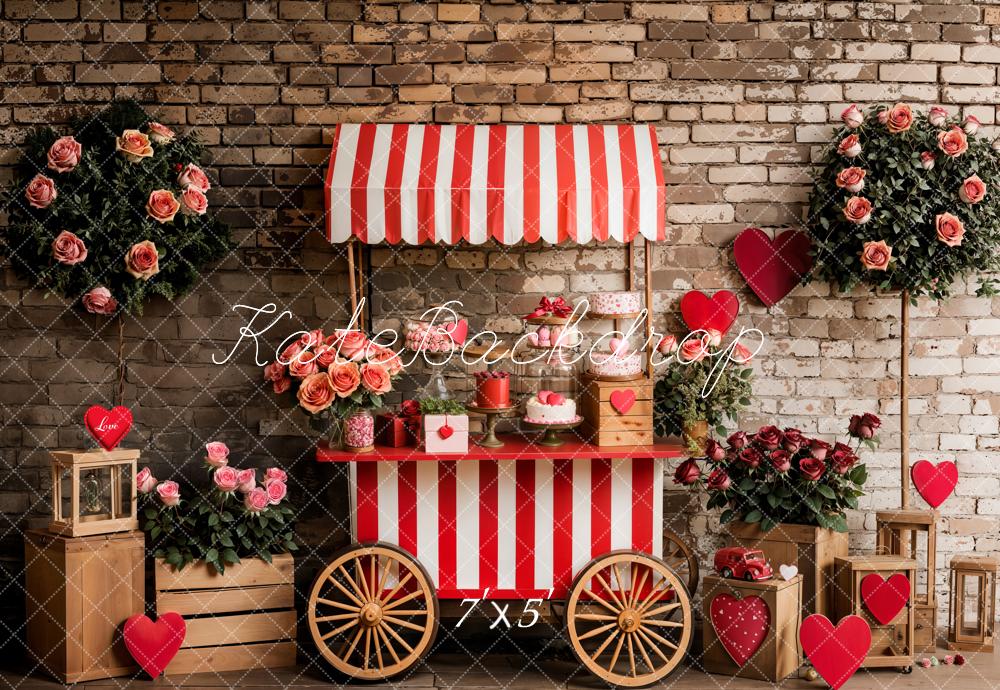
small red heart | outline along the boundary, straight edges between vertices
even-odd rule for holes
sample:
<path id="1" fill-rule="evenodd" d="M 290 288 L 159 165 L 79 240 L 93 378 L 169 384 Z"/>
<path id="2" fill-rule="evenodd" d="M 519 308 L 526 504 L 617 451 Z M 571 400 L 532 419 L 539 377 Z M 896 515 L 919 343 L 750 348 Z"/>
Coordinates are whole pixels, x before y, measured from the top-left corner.
<path id="1" fill-rule="evenodd" d="M 901 573 L 894 574 L 887 580 L 877 573 L 871 573 L 863 578 L 860 586 L 862 599 L 868 609 L 879 623 L 885 625 L 889 624 L 909 601 L 910 595 L 910 582 L 907 576 Z"/>
<path id="2" fill-rule="evenodd" d="M 632 389 L 614 390 L 610 395 L 610 402 L 613 408 L 622 415 L 626 414 L 633 406 L 636 400 L 636 392 Z"/>
<path id="3" fill-rule="evenodd" d="M 697 290 L 691 290 L 682 297 L 680 303 L 680 308 L 683 320 L 692 331 L 701 330 L 715 330 L 724 335 L 731 328 L 737 317 L 739 310 L 739 300 L 735 294 L 727 290 L 722 290 L 715 293 L 710 297 Z"/>
<path id="4" fill-rule="evenodd" d="M 448 424 L 445 424 L 438 428 L 437 432 L 441 439 L 447 439 L 451 437 L 454 433 L 454 429 Z"/>
<path id="5" fill-rule="evenodd" d="M 130 430 L 133 422 L 132 414 L 129 409 L 122 406 L 113 407 L 110 411 L 99 405 L 94 405 L 87 410 L 84 417 L 86 427 L 90 433 L 106 451 L 111 451 L 123 440 Z"/>
<path id="6" fill-rule="evenodd" d="M 742 666 L 750 659 L 759 648 L 766 637 L 770 627 L 770 612 L 765 601 L 757 596 L 748 596 L 739 600 L 726 592 L 713 598 L 710 607 L 710 616 L 717 635 L 724 648 L 737 665 Z"/>
<path id="7" fill-rule="evenodd" d="M 867 621 L 856 615 L 850 615 L 841 619 L 836 627 L 822 614 L 813 614 L 804 619 L 800 627 L 799 638 L 804 652 L 816 671 L 834 690 L 838 690 L 852 677 L 866 657 L 871 645 L 871 630 Z"/>
<path id="8" fill-rule="evenodd" d="M 788 230 L 777 235 L 773 241 L 764 231 L 757 228 L 747 228 L 738 235 L 734 243 L 734 257 L 737 267 L 753 291 L 766 306 L 772 306 L 781 300 L 798 285 L 802 277 L 812 268 L 811 241 L 806 233 L 794 230 Z"/>
<path id="9" fill-rule="evenodd" d="M 123 636 L 127 649 L 143 670 L 153 679 L 161 675 L 180 648 L 186 636 L 186 623 L 178 613 L 167 612 L 159 615 L 155 623 L 145 615 L 137 614 L 127 618 L 123 628 Z"/>
<path id="10" fill-rule="evenodd" d="M 467 320 L 463 319 L 454 323 L 446 324 L 443 327 L 445 332 L 449 334 L 455 345 L 463 345 L 467 337 L 469 328 Z"/>
<path id="11" fill-rule="evenodd" d="M 958 479 L 958 470 L 956 464 L 951 461 L 942 461 L 936 465 L 926 460 L 920 460 L 911 467 L 911 475 L 914 485 L 918 492 L 932 508 L 937 508 L 949 497 L 956 487 Z"/>

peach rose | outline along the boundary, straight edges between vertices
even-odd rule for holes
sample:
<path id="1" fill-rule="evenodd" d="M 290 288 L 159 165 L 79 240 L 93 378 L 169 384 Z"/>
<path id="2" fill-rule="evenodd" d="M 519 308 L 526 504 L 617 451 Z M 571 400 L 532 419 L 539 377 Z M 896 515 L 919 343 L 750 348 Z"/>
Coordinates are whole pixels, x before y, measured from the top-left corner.
<path id="1" fill-rule="evenodd" d="M 401 372 L 403 368 L 403 363 L 398 353 L 386 347 L 370 344 L 366 351 L 368 360 L 372 362 L 376 362 L 385 366 L 391 376 L 395 376 Z"/>
<path id="2" fill-rule="evenodd" d="M 745 346 L 737 342 L 730 353 L 730 360 L 738 364 L 747 365 L 753 360 L 753 353 Z"/>
<path id="3" fill-rule="evenodd" d="M 180 194 L 181 212 L 185 215 L 202 215 L 206 213 L 208 201 L 204 193 L 200 190 L 194 187 L 189 187 Z"/>
<path id="4" fill-rule="evenodd" d="M 172 222 L 180 208 L 180 204 L 171 191 L 161 189 L 151 192 L 146 206 L 146 210 L 149 216 L 160 223 Z"/>
<path id="5" fill-rule="evenodd" d="M 353 394 L 361 384 L 360 372 L 357 364 L 353 362 L 341 360 L 336 360 L 329 368 L 329 376 L 331 380 L 333 388 L 337 396 L 341 398 L 346 398 Z"/>
<path id="6" fill-rule="evenodd" d="M 841 119 L 848 128 L 854 129 L 860 126 L 863 122 L 864 117 L 862 112 L 856 104 L 853 104 L 841 112 Z"/>
<path id="7" fill-rule="evenodd" d="M 173 481 L 165 481 L 156 486 L 156 491 L 161 501 L 165 506 L 172 507 L 179 505 L 180 501 L 180 491 L 178 483 Z"/>
<path id="8" fill-rule="evenodd" d="M 330 338 L 330 344 L 337 349 L 338 354 L 341 358 L 359 362 L 364 357 L 364 353 L 368 343 L 368 338 L 360 331 L 337 330 Z"/>
<path id="9" fill-rule="evenodd" d="M 205 193 L 210 190 L 211 186 L 210 182 L 207 176 L 201 168 L 193 163 L 189 163 L 182 169 L 178 175 L 178 185 L 182 188 L 193 187 Z"/>
<path id="10" fill-rule="evenodd" d="M 662 355 L 668 355 L 676 351 L 678 346 L 676 337 L 672 335 L 666 335 L 660 338 L 657 349 Z"/>
<path id="11" fill-rule="evenodd" d="M 909 130 L 913 122 L 913 115 L 910 106 L 901 103 L 893 106 L 889 112 L 886 124 L 888 130 L 893 133 L 900 133 Z"/>
<path id="12" fill-rule="evenodd" d="M 265 485 L 265 490 L 267 494 L 270 505 L 277 505 L 287 496 L 287 486 L 283 481 L 275 480 Z"/>
<path id="13" fill-rule="evenodd" d="M 981 122 L 974 115 L 968 115 L 963 122 L 963 131 L 970 136 L 976 134 L 981 124 Z"/>
<path id="14" fill-rule="evenodd" d="M 839 144 L 837 149 L 840 154 L 846 157 L 851 158 L 858 156 L 863 151 L 858 137 L 856 134 L 851 134 L 844 138 Z"/>
<path id="15" fill-rule="evenodd" d="M 362 383 L 366 389 L 375 394 L 385 394 L 391 390 L 391 378 L 387 369 L 384 365 L 377 363 L 367 363 L 360 366 L 360 375 Z"/>
<path id="16" fill-rule="evenodd" d="M 968 204 L 976 204 L 984 199 L 986 191 L 986 185 L 978 176 L 974 174 L 963 181 L 959 191 L 960 200 Z"/>
<path id="17" fill-rule="evenodd" d="M 936 127 L 940 127 L 946 123 L 948 116 L 948 111 L 944 108 L 940 106 L 934 106 L 929 109 L 928 116 L 928 120 L 930 124 Z"/>
<path id="18" fill-rule="evenodd" d="M 886 271 L 890 262 L 892 253 L 892 248 L 883 241 L 870 241 L 864 243 L 861 255 L 861 262 L 863 266 L 869 270 L 877 270 Z"/>
<path id="19" fill-rule="evenodd" d="M 330 407 L 336 395 L 329 375 L 323 371 L 307 376 L 302 382 L 298 390 L 297 397 L 300 405 L 311 414 L 316 414 Z"/>
<path id="20" fill-rule="evenodd" d="M 955 126 L 948 130 L 938 133 L 938 144 L 941 151 L 951 157 L 956 157 L 962 154 L 968 149 L 968 143 L 966 134 L 959 126 Z"/>
<path id="21" fill-rule="evenodd" d="M 936 158 L 936 154 L 930 151 L 925 151 L 920 154 L 921 167 L 926 170 L 932 170 L 935 166 Z"/>
<path id="22" fill-rule="evenodd" d="M 257 513 L 262 511 L 268 507 L 269 501 L 267 492 L 263 488 L 257 487 L 245 494 L 244 501 L 244 505 L 247 511 L 251 513 Z"/>
<path id="23" fill-rule="evenodd" d="M 861 168 L 852 166 L 841 171 L 836 178 L 836 186 L 842 188 L 851 193 L 858 193 L 863 189 L 865 182 L 866 171 Z"/>
<path id="24" fill-rule="evenodd" d="M 291 377 L 302 379 L 319 371 L 319 367 L 316 355 L 310 351 L 304 351 L 291 360 L 288 366 L 288 372 Z"/>
<path id="25" fill-rule="evenodd" d="M 141 162 L 145 158 L 153 156 L 153 149 L 150 143 L 149 137 L 137 130 L 130 129 L 125 131 L 116 140 L 116 150 L 120 152 L 127 160 L 133 163 Z"/>
<path id="26" fill-rule="evenodd" d="M 946 245 L 952 247 L 961 245 L 965 230 L 962 221 L 952 214 L 946 212 L 936 216 L 935 225 L 938 239 Z"/>
<path id="27" fill-rule="evenodd" d="M 706 356 L 708 349 L 708 344 L 703 338 L 689 337 L 683 343 L 680 347 L 678 358 L 682 362 L 697 362 L 702 360 Z"/>
<path id="28" fill-rule="evenodd" d="M 239 473 L 234 468 L 227 466 L 216 469 L 213 475 L 213 481 L 216 487 L 221 491 L 227 493 L 234 491 L 240 485 Z"/>
<path id="29" fill-rule="evenodd" d="M 84 242 L 77 235 L 64 229 L 53 241 L 51 246 L 53 259 L 57 262 L 66 265 L 74 265 L 82 262 L 88 257 L 88 251 Z"/>
<path id="30" fill-rule="evenodd" d="M 264 367 L 264 380 L 268 382 L 274 382 L 279 380 L 285 376 L 287 370 L 286 365 L 276 361 L 269 364 Z"/>
<path id="31" fill-rule="evenodd" d="M 156 478 L 152 475 L 151 470 L 147 467 L 145 467 L 137 473 L 135 479 L 136 490 L 140 493 L 147 494 L 154 490 L 157 484 Z"/>
<path id="32" fill-rule="evenodd" d="M 26 188 L 25 196 L 29 204 L 33 207 L 40 209 L 45 209 L 57 198 L 58 194 L 53 180 L 41 174 L 37 174 L 29 183 Z"/>
<path id="33" fill-rule="evenodd" d="M 213 467 L 220 467 L 228 464 L 228 456 L 230 451 L 225 443 L 214 441 L 206 444 L 206 456 L 205 460 L 207 464 Z"/>
<path id="34" fill-rule="evenodd" d="M 149 136 L 154 143 L 161 144 L 171 143 L 176 137 L 176 133 L 169 127 L 158 122 L 151 122 L 148 124 Z"/>
<path id="35" fill-rule="evenodd" d="M 119 305 L 108 288 L 99 286 L 84 294 L 81 299 L 82 304 L 89 313 L 105 315 L 109 315 L 114 313 Z"/>
<path id="36" fill-rule="evenodd" d="M 133 245 L 125 256 L 126 271 L 136 279 L 148 280 L 159 272 L 157 248 L 152 241 L 146 240 Z"/>
<path id="37" fill-rule="evenodd" d="M 870 220 L 872 208 L 870 201 L 863 197 L 853 196 L 848 199 L 843 211 L 845 218 L 849 221 L 856 224 L 862 224 L 866 223 Z"/>
<path id="38" fill-rule="evenodd" d="M 326 369 L 336 360 L 336 350 L 332 346 L 326 345 L 321 345 L 315 350 L 316 356 L 316 361 L 319 368 Z"/>
<path id="39" fill-rule="evenodd" d="M 72 136 L 65 136 L 58 139 L 51 145 L 47 154 L 47 158 L 48 162 L 47 167 L 57 173 L 63 173 L 72 171 L 79 163 L 82 153 L 82 145 Z"/>

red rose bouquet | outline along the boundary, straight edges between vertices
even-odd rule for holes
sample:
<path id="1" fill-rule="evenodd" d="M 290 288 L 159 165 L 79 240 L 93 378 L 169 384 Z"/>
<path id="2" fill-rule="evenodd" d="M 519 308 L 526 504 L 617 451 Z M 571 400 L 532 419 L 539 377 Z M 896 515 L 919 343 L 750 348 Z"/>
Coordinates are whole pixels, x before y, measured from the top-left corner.
<path id="1" fill-rule="evenodd" d="M 868 472 L 858 455 L 861 445 L 875 449 L 880 421 L 873 413 L 852 416 L 849 425 L 849 436 L 856 442 L 853 446 L 839 442 L 832 444 L 820 439 L 810 438 L 795 428 L 779 429 L 775 426 L 764 426 L 751 436 L 741 431 L 730 435 L 725 446 L 714 440 L 708 440 L 702 469 L 697 459 L 691 458 L 680 464 L 674 473 L 674 483 L 686 485 L 704 484 L 709 493 L 708 508 L 723 509 L 721 520 L 723 524 L 736 520 L 759 524 L 766 533 L 780 523 L 814 525 L 842 532 L 847 532 L 845 509 L 856 509 Z"/>

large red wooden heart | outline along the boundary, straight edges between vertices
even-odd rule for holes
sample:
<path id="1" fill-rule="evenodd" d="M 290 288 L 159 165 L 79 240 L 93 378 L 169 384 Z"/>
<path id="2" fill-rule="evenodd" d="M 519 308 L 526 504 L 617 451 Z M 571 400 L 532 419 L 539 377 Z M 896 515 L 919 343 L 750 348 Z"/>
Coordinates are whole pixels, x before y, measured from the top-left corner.
<path id="1" fill-rule="evenodd" d="M 804 652 L 818 674 L 835 690 L 839 690 L 853 675 L 861 665 L 871 646 L 871 630 L 867 621 L 856 615 L 844 616 L 835 628 L 830 620 L 821 614 L 812 614 L 803 621 L 800 627 L 799 638 Z"/>
<path id="2" fill-rule="evenodd" d="M 952 493 L 957 485 L 958 477 L 958 470 L 956 464 L 951 461 L 942 461 L 936 465 L 926 460 L 920 460 L 911 467 L 911 475 L 915 488 L 929 505 L 933 508 L 940 506 Z"/>
<path id="3" fill-rule="evenodd" d="M 186 625 L 184 619 L 177 613 L 167 612 L 159 615 L 155 623 L 144 614 L 136 614 L 126 620 L 123 630 L 123 636 L 127 648 L 143 670 L 155 679 L 162 673 L 181 647 L 186 635 Z"/>
<path id="4" fill-rule="evenodd" d="M 711 622 L 722 645 L 736 664 L 742 666 L 753 656 L 765 639 L 770 628 L 770 614 L 767 604 L 758 596 L 748 596 L 740 600 L 726 592 L 713 598 L 710 607 Z"/>
<path id="5" fill-rule="evenodd" d="M 890 623 L 908 602 L 910 597 L 910 582 L 907 576 L 901 573 L 894 574 L 887 580 L 877 573 L 872 573 L 867 575 L 862 579 L 860 587 L 862 599 L 865 605 L 879 623 L 886 625 Z"/>
<path id="6" fill-rule="evenodd" d="M 715 330 L 724 335 L 736 320 L 739 310 L 739 300 L 735 294 L 727 290 L 722 290 L 715 293 L 710 297 L 697 290 L 691 290 L 684 294 L 680 301 L 680 308 L 682 316 L 689 329 L 693 331 L 700 330 Z"/>
<path id="7" fill-rule="evenodd" d="M 131 412 L 123 406 L 114 407 L 110 411 L 99 405 L 94 405 L 87 410 L 84 417 L 85 425 L 89 432 L 105 450 L 111 451 L 123 440 L 131 428 L 133 420 Z"/>
<path id="8" fill-rule="evenodd" d="M 633 406 L 636 400 L 636 392 L 632 389 L 613 390 L 610 396 L 610 402 L 612 407 L 618 412 L 623 415 L 627 413 Z"/>
<path id="9" fill-rule="evenodd" d="M 746 280 L 749 286 L 765 305 L 772 306 L 782 299 L 799 284 L 802 277 L 812 268 L 814 258 L 810 255 L 811 241 L 806 233 L 794 230 L 788 230 L 776 236 L 773 242 L 765 232 L 757 228 L 747 228 L 738 235 L 734 243 L 734 256 L 737 267 Z"/>

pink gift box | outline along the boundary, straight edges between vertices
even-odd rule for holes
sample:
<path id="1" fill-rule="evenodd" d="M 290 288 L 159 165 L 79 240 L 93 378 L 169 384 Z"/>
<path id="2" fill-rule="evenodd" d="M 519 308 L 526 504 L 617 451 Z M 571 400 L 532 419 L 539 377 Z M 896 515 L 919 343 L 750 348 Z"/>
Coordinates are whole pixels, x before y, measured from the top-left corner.
<path id="1" fill-rule="evenodd" d="M 465 415 L 431 415 L 424 415 L 423 422 L 425 451 L 429 453 L 439 453 L 443 454 L 468 452 L 469 442 L 469 417 Z M 447 438 L 443 437 L 441 431 L 442 427 L 451 427 L 452 433 Z"/>

